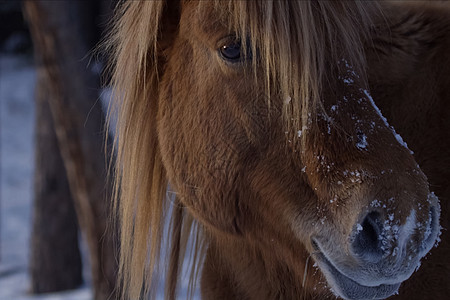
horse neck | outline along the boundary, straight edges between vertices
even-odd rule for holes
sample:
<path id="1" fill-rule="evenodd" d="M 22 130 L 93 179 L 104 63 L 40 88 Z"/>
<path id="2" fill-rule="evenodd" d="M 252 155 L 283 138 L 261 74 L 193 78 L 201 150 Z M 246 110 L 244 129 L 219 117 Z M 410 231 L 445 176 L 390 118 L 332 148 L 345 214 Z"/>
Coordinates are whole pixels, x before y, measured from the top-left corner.
<path id="1" fill-rule="evenodd" d="M 203 266 L 201 287 L 203 299 L 310 299 L 314 298 L 308 291 L 315 289 L 315 297 L 319 294 L 328 295 L 328 291 L 315 288 L 321 278 L 312 275 L 316 272 L 312 266 L 312 260 L 308 260 L 308 256 L 305 251 L 297 252 L 298 258 L 286 259 L 286 253 L 280 253 L 280 249 L 275 246 L 271 249 L 263 249 L 242 238 L 221 238 L 211 237 Z M 309 261 L 307 273 L 304 273 L 307 260 Z M 281 255 L 285 255 L 284 260 L 279 259 Z M 307 275 L 307 279 L 303 281 L 303 275 Z M 298 257 L 306 257 L 299 261 Z"/>

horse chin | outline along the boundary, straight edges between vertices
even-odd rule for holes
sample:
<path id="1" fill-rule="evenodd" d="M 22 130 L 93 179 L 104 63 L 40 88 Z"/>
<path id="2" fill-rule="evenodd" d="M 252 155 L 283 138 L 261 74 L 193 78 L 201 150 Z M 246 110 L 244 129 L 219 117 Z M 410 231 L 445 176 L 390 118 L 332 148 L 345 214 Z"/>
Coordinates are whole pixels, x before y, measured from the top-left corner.
<path id="1" fill-rule="evenodd" d="M 326 257 L 322 252 L 316 250 L 314 257 L 317 264 L 324 275 L 332 291 L 335 295 L 344 299 L 352 300 L 355 299 L 361 300 L 370 299 L 385 299 L 397 293 L 400 286 L 401 282 L 392 284 L 381 284 L 377 286 L 365 286 L 348 277 L 339 271 Z"/>

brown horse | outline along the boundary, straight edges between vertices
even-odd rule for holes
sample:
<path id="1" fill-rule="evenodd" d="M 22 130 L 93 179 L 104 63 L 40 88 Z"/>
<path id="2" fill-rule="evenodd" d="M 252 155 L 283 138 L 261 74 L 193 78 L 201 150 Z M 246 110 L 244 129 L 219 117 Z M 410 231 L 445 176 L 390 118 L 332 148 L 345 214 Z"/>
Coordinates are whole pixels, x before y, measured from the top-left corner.
<path id="1" fill-rule="evenodd" d="M 194 256 L 191 286 L 195 288 L 197 273 L 201 272 L 201 294 L 204 299 L 325 299 L 337 296 L 346 299 L 443 299 L 450 295 L 449 219 L 450 169 L 450 6 L 445 4 L 332 1 L 142 1 L 128 1 L 120 9 L 111 41 L 116 101 L 112 113 L 118 115 L 116 138 L 116 207 L 121 233 L 120 273 L 124 298 L 137 299 L 155 289 L 162 255 L 166 258 L 166 298 L 175 299 L 184 255 Z M 440 223 L 444 228 L 439 246 L 426 256 L 439 239 Z M 169 234 L 164 228 L 164 220 L 171 210 Z M 166 197 L 168 185 L 175 197 Z M 192 247 L 188 247 L 188 237 L 195 238 Z M 166 239 L 169 235 L 168 246 L 161 246 Z"/>

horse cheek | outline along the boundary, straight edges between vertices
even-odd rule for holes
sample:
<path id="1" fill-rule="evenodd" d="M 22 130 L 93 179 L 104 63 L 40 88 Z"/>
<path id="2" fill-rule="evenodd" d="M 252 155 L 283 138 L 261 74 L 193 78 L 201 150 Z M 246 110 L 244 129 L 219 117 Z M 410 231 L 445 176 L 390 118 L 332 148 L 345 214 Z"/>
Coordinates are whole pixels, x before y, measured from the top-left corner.
<path id="1" fill-rule="evenodd" d="M 174 191 L 178 198 L 193 216 L 208 227 L 223 233 L 234 234 L 241 232 L 236 217 L 237 188 L 235 184 L 237 175 L 236 158 L 233 154 L 234 151 L 221 151 L 232 142 L 223 140 L 224 131 L 227 127 L 221 126 L 224 117 L 220 109 L 214 109 L 204 100 L 205 96 L 198 92 L 192 78 L 172 76 L 170 81 L 162 80 L 159 97 L 158 128 L 158 136 L 162 159 L 168 176 L 170 186 Z M 174 72 L 174 74 L 184 74 L 182 70 L 172 70 L 169 65 L 165 72 Z M 194 87 L 190 90 L 187 86 Z"/>

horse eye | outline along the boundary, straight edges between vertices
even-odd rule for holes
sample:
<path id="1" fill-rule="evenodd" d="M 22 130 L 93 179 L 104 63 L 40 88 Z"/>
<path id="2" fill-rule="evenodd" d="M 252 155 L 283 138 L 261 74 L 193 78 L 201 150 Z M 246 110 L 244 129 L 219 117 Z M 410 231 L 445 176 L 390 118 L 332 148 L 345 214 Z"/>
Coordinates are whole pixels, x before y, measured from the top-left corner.
<path id="1" fill-rule="evenodd" d="M 223 58 L 229 61 L 235 62 L 241 59 L 241 44 L 240 42 L 236 42 L 231 44 L 225 45 L 220 48 L 220 53 Z"/>

